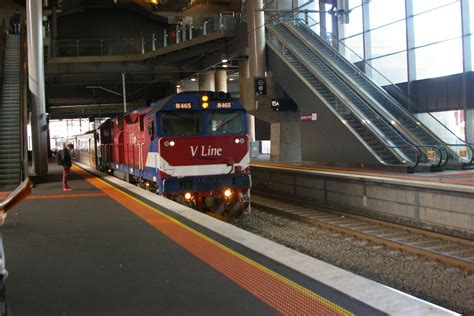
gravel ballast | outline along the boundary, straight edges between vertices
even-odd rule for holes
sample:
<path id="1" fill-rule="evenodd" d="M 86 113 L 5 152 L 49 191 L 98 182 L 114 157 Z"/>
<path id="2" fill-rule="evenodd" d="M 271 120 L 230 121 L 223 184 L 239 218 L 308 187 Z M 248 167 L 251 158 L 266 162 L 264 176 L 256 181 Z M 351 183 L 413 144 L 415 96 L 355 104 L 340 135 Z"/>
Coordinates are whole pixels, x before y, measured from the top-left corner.
<path id="1" fill-rule="evenodd" d="M 415 255 L 410 254 L 351 237 L 325 229 L 253 209 L 252 213 L 246 214 L 234 222 L 236 226 L 289 247 L 318 259 L 417 297 L 466 315 L 474 315 L 474 272 L 459 268 L 450 266 Z"/>

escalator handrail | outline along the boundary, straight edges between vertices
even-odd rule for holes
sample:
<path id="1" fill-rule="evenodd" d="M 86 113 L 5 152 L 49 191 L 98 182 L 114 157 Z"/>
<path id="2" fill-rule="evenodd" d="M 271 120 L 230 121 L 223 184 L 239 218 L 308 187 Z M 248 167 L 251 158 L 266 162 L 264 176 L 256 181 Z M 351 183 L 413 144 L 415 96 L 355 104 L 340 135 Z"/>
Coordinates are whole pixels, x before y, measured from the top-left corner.
<path id="1" fill-rule="evenodd" d="M 412 148 L 415 152 L 417 157 L 415 162 L 411 161 L 413 160 L 408 159 L 413 165 L 408 168 L 414 169 L 419 164 L 420 160 L 421 153 L 417 147 L 418 146 L 408 143 L 406 144 L 408 145 L 401 146 L 397 146 L 388 144 L 382 139 L 384 138 L 377 138 L 380 142 L 383 145 L 387 148 L 393 149 L 400 148 Z M 328 107 L 341 119 L 340 114 L 332 108 L 332 107 L 329 103 Z M 365 143 L 365 139 L 364 141 L 356 132 L 353 132 L 357 137 L 361 139 L 361 141 Z M 388 165 L 397 165 L 395 164 L 391 164 L 381 160 L 382 163 Z M 406 159 L 405 161 L 402 157 L 399 157 L 400 161 L 402 161 L 402 163 L 406 163 Z M 372 151 L 373 151 L 371 147 L 367 145 L 366 145 Z M 273 46 L 271 43 L 268 45 Z M 281 54 L 278 51 L 277 54 Z M 327 102 L 324 99 L 323 102 Z M 399 156 L 396 153 L 395 156 Z M 371 132 L 374 133 L 374 131 Z M 306 79 L 301 79 L 304 80 Z"/>
<path id="2" fill-rule="evenodd" d="M 385 147 L 393 149 L 413 148 L 417 146 L 407 141 L 400 133 L 384 120 L 382 120 L 378 114 L 374 110 L 374 114 L 379 118 L 381 122 L 399 137 L 406 145 L 403 146 L 390 144 L 384 141 L 384 134 L 377 129 L 373 124 L 364 124 L 364 126 L 373 126 L 368 128 L 379 137 L 377 137 L 379 140 Z M 327 82 L 324 78 L 322 81 L 325 85 L 333 87 L 331 92 L 340 100 L 344 102 L 341 102 L 361 121 L 366 120 L 371 121 L 365 117 L 366 116 L 353 107 L 347 104 L 351 104 L 352 103 L 339 93 L 332 91 L 338 91 L 332 84 Z M 267 24 L 267 29 L 269 29 L 272 33 L 288 50 L 292 52 L 292 54 L 297 55 L 298 53 L 294 51 L 282 42 L 285 40 L 280 38 L 282 37 L 275 33 L 275 32 L 270 25 L 270 28 Z M 313 71 L 311 66 L 309 65 L 299 57 L 299 61 L 307 67 L 316 77 L 321 78 L 315 71 Z M 400 160 L 411 160 L 399 157 Z M 397 153 L 396 156 L 400 156 Z M 418 165 L 418 162 L 415 164 Z M 442 157 L 439 158 L 442 159 Z"/>
<path id="3" fill-rule="evenodd" d="M 341 41 L 331 33 L 326 33 L 331 35 L 331 37 L 336 40 L 338 44 L 342 45 L 350 51 L 361 60 L 364 64 L 368 66 L 387 81 L 393 87 L 402 95 L 408 99 L 410 103 L 415 105 L 419 108 L 421 108 L 442 126 L 451 134 L 464 144 L 473 145 L 473 143 L 469 143 L 465 141 L 460 138 L 446 126 L 441 122 L 427 110 L 426 106 L 417 103 L 413 100 L 396 85 L 387 78 L 385 76 L 349 47 L 347 46 Z M 366 74 L 356 67 L 350 62 L 346 62 L 355 70 L 356 70 L 359 75 L 364 76 L 368 78 Z M 321 40 L 328 48 L 339 54 L 339 53 L 334 47 L 330 45 L 325 41 Z M 302 23 L 300 18 L 293 14 L 293 20 L 302 25 L 305 26 L 305 23 Z M 398 104 L 398 102 L 395 102 L 395 105 L 401 110 L 405 112 L 408 110 Z M 444 145 L 453 146 L 444 142 L 442 139 L 440 145 Z M 373 85 L 377 88 L 382 89 L 377 85 Z M 317 34 L 313 32 L 312 36 L 317 35 Z M 320 26 L 324 31 L 325 31 L 324 27 Z M 458 143 L 454 146 L 460 146 Z M 371 84 L 373 82 L 370 80 Z M 410 114 L 412 112 L 407 112 Z"/>

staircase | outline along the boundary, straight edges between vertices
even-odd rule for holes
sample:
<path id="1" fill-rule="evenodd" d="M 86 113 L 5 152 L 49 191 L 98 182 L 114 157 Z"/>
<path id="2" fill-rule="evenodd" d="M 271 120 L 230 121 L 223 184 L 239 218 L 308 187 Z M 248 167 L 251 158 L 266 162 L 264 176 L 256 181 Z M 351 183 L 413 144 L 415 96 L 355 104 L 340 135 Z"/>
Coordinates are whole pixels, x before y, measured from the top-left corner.
<path id="1" fill-rule="evenodd" d="M 20 59 L 20 35 L 7 35 L 4 62 L 3 85 L 0 107 L 0 188 L 5 187 L 16 187 L 21 181 L 21 126 L 20 119 L 21 113 L 20 109 L 21 107 L 20 96 L 21 92 L 20 78 L 21 74 Z"/>

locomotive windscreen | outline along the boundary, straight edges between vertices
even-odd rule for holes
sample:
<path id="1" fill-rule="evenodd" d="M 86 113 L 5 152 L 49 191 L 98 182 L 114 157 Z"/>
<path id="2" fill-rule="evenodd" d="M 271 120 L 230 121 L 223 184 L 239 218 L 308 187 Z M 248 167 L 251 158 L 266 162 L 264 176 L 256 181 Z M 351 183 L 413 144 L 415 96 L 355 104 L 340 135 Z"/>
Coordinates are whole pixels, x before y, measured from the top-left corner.
<path id="1" fill-rule="evenodd" d="M 190 111 L 188 112 L 168 112 L 163 114 L 162 119 L 162 131 L 163 135 L 168 136 L 189 136 L 196 135 L 200 133 L 200 123 L 199 112 Z"/>
<path id="2" fill-rule="evenodd" d="M 227 134 L 237 134 L 243 132 L 242 115 L 240 111 L 228 111 L 224 112 L 220 111 L 210 111 L 208 117 L 208 125 L 209 133 L 214 135 Z"/>

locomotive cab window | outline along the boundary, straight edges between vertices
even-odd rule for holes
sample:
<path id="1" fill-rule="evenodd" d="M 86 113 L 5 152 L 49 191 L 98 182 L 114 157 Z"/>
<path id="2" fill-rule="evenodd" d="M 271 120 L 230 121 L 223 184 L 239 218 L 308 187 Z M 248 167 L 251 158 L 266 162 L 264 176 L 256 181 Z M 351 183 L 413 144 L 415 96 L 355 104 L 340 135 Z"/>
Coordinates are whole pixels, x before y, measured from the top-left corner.
<path id="1" fill-rule="evenodd" d="M 148 121 L 148 133 L 153 141 L 154 138 L 154 133 L 155 129 L 154 125 L 154 121 L 150 121 L 149 123 Z"/>
<path id="2" fill-rule="evenodd" d="M 161 118 L 161 130 L 163 135 L 168 136 L 186 136 L 195 135 L 199 134 L 201 130 L 200 125 L 200 121 L 199 112 L 189 111 L 185 112 L 168 112 L 163 114 Z"/>
<path id="3" fill-rule="evenodd" d="M 140 126 L 140 131 L 144 131 L 144 115 L 141 115 L 139 120 Z"/>
<path id="4" fill-rule="evenodd" d="M 243 128 L 242 115 L 241 111 L 211 111 L 208 115 L 208 129 L 210 134 L 235 134 L 243 132 Z"/>

